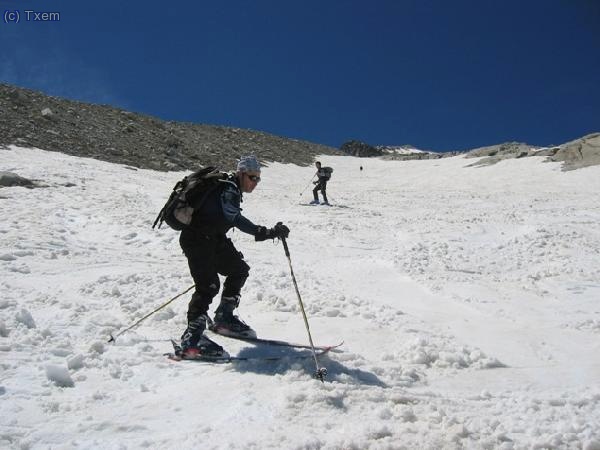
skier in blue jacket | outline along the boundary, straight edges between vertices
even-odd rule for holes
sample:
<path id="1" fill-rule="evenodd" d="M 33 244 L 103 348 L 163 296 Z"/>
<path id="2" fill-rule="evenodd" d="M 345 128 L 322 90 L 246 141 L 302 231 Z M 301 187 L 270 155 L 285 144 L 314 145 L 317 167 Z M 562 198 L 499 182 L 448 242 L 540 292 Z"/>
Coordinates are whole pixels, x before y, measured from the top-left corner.
<path id="1" fill-rule="evenodd" d="M 232 312 L 239 306 L 241 290 L 249 274 L 249 267 L 226 234 L 233 227 L 254 236 L 256 241 L 285 237 L 289 236 L 289 229 L 280 222 L 272 228 L 255 225 L 241 213 L 242 193 L 251 193 L 260 181 L 260 164 L 254 155 L 241 157 L 237 167 L 237 172 L 221 182 L 221 186 L 210 194 L 200 209 L 194 212 L 191 225 L 182 231 L 180 237 L 180 244 L 187 259 L 190 271 L 195 283 L 195 291 L 189 304 L 187 315 L 188 325 L 181 338 L 182 356 L 190 358 L 197 355 L 212 356 L 223 356 L 225 353 L 222 347 L 208 338 L 204 333 L 207 327 L 218 333 L 240 337 L 256 337 L 255 331 Z M 225 276 L 220 303 L 216 310 L 213 322 L 208 315 L 209 306 L 220 289 L 219 275 Z"/>

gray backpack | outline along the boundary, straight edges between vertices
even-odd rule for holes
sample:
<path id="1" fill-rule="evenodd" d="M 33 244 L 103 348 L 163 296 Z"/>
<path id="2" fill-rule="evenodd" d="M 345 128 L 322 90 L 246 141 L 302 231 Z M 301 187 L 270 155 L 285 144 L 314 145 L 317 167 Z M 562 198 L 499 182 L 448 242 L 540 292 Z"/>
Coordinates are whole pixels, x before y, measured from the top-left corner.
<path id="1" fill-rule="evenodd" d="M 216 167 L 208 166 L 185 177 L 176 184 L 173 189 L 169 198 L 157 216 L 152 228 L 154 229 L 158 223 L 159 229 L 164 221 L 173 229 L 180 231 L 187 227 L 191 224 L 192 218 L 195 211 L 200 208 L 210 193 L 214 191 L 219 185 L 219 181 L 226 180 L 229 174 L 219 171 Z"/>

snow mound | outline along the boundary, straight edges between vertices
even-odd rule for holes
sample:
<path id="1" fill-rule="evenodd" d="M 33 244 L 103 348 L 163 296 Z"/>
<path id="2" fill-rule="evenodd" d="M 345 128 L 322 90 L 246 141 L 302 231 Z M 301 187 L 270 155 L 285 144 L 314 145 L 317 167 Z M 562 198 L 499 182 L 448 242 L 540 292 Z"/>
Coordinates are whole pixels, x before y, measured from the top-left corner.
<path id="1" fill-rule="evenodd" d="M 60 387 L 74 387 L 75 385 L 69 373 L 68 369 L 62 366 L 55 365 L 49 364 L 45 368 L 47 379 L 55 384 Z"/>

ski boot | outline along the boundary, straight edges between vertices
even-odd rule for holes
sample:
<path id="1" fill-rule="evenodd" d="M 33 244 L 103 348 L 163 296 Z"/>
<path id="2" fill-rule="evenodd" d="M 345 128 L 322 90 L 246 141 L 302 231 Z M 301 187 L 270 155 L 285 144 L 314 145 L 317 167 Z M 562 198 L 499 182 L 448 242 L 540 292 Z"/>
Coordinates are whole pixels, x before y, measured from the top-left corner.
<path id="1" fill-rule="evenodd" d="M 313 200 L 308 204 L 313 205 L 318 205 L 320 203 L 318 199 L 315 199 Z"/>
<path id="2" fill-rule="evenodd" d="M 238 338 L 248 338 L 253 339 L 257 337 L 256 332 L 237 316 L 233 314 L 234 309 L 239 305 L 239 295 L 232 297 L 222 297 L 221 302 L 215 313 L 214 322 L 209 328 L 215 333 Z"/>
<path id="3" fill-rule="evenodd" d="M 211 322 L 210 318 L 205 313 L 197 318 L 189 322 L 187 328 L 181 338 L 181 355 L 182 359 L 193 359 L 199 357 L 223 357 L 229 356 L 222 347 L 204 335 L 207 324 Z"/>

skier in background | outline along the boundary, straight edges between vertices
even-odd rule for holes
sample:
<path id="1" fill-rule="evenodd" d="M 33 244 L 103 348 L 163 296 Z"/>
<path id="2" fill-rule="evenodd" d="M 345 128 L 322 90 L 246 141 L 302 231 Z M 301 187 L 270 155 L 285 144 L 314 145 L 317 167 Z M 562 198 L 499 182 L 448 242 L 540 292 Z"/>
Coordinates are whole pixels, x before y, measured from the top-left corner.
<path id="1" fill-rule="evenodd" d="M 314 200 L 309 203 L 312 204 L 319 204 L 318 191 L 320 190 L 322 194 L 323 198 L 323 205 L 330 205 L 327 199 L 326 190 L 327 183 L 331 176 L 332 169 L 327 167 L 322 169 L 320 161 L 316 161 L 315 166 L 317 170 L 316 174 L 319 179 L 313 183 L 316 185 L 313 191 Z"/>

